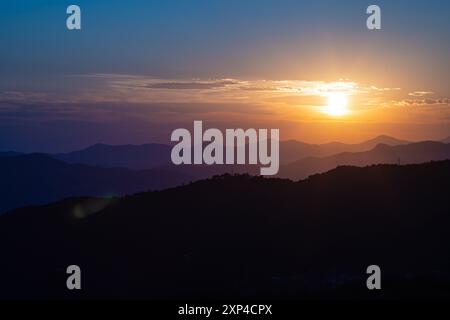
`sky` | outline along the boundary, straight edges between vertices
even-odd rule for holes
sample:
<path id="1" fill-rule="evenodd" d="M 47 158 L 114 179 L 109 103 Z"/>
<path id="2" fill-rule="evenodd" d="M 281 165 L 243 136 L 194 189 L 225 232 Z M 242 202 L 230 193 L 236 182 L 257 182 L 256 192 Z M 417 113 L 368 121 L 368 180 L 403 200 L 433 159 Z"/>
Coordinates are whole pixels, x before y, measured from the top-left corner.
<path id="1" fill-rule="evenodd" d="M 221 128 L 279 128 L 281 140 L 294 139 L 312 143 L 323 143 L 331 141 L 357 142 L 383 134 L 411 140 L 442 139 L 450 135 L 450 2 L 435 0 L 404 1 L 258 0 L 204 0 L 127 1 L 109 0 L 88 1 L 76 0 L 16 0 L 0 2 L 0 150 L 63 152 L 81 148 L 97 143 L 119 144 L 156 142 L 169 143 L 171 130 L 181 127 L 191 128 L 193 120 L 203 120 L 205 126 Z M 70 31 L 66 28 L 66 7 L 76 3 L 81 9 L 82 29 Z M 372 3 L 381 7 L 382 30 L 368 30 L 366 9 Z M 337 94 L 346 98 L 346 113 L 338 116 L 329 112 L 330 96 Z"/>

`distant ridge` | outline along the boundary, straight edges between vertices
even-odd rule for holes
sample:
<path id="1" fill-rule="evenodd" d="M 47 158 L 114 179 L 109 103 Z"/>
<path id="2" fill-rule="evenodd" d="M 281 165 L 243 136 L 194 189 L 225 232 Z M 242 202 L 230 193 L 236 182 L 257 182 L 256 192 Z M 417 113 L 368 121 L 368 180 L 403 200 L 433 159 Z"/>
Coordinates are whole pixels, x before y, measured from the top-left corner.
<path id="1" fill-rule="evenodd" d="M 78 163 L 103 167 L 121 167 L 139 170 L 154 168 L 160 166 L 166 165 L 170 163 L 170 155 L 171 147 L 167 145 L 161 144 L 125 145 L 117 145 L 117 146 L 102 144 L 96 144 L 85 149 L 63 154 L 58 154 L 54 155 L 55 158 L 69 163 Z"/>
<path id="2" fill-rule="evenodd" d="M 0 204 L 0 212 L 21 206 L 36 204 L 42 204 L 58 200 L 66 197 L 83 196 L 108 196 L 129 194 L 141 191 L 161 189 L 187 182 L 193 179 L 184 173 L 161 169 L 137 171 L 123 168 L 104 168 L 74 164 L 68 164 L 44 154 L 29 154 L 24 155 L 5 157 L 0 158 L 0 192 L 2 200 Z"/>
<path id="3" fill-rule="evenodd" d="M 385 135 L 381 135 L 372 139 L 356 144 L 349 144 L 338 142 L 331 142 L 323 144 L 310 144 L 293 140 L 284 141 L 280 142 L 280 160 L 282 164 L 286 164 L 308 157 L 325 157 L 344 152 L 359 152 L 371 150 L 378 144 L 385 144 L 394 146 L 412 143 L 405 140 L 400 140 L 390 136 Z"/>
<path id="4" fill-rule="evenodd" d="M 63 153 L 52 155 L 57 159 L 73 164 L 78 163 L 103 167 L 121 167 L 138 170 L 155 168 L 164 166 L 171 165 L 170 155 L 171 149 L 170 145 L 150 143 L 141 145 L 116 145 L 96 144 L 84 149 L 67 153 Z M 382 143 L 390 145 L 400 145 L 410 143 L 407 141 L 398 139 L 385 135 L 381 135 L 377 137 L 357 144 L 347 144 L 338 142 L 334 142 L 323 144 L 310 144 L 294 140 L 280 141 L 280 160 L 282 164 L 287 164 L 303 158 L 313 156 L 320 157 L 329 156 L 343 152 L 357 152 L 370 150 L 378 144 Z"/>
<path id="5" fill-rule="evenodd" d="M 398 139 L 387 135 L 379 135 L 379 136 L 356 145 L 364 146 L 370 149 L 380 144 L 384 144 L 392 146 L 403 145 L 412 143 L 411 141 L 403 140 Z"/>
<path id="6" fill-rule="evenodd" d="M 420 142 L 403 145 L 391 146 L 384 144 L 379 144 L 370 151 L 358 152 L 346 152 L 327 157 L 309 157 L 281 167 L 278 176 L 293 179 L 303 179 L 312 174 L 328 171 L 338 166 L 344 165 L 363 166 L 378 164 L 408 164 L 421 163 L 435 160 L 443 160 L 450 159 L 450 145 L 439 142 L 429 141 Z"/>

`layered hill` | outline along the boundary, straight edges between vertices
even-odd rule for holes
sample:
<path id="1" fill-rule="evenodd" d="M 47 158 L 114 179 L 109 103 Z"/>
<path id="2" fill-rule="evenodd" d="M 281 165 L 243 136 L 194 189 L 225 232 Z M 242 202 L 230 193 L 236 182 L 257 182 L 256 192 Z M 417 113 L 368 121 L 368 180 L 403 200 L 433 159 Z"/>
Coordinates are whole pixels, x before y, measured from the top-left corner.
<path id="1" fill-rule="evenodd" d="M 350 153 L 352 152 L 346 152 L 327 157 L 309 157 L 302 159 L 281 167 L 279 173 L 280 177 L 298 180 L 303 179 L 313 174 L 327 171 L 342 165 L 365 166 L 375 164 L 411 164 L 450 159 L 450 144 L 441 143 L 441 142 L 426 141 L 404 145 L 390 146 L 383 144 L 378 145 L 370 151 Z"/>
<path id="2" fill-rule="evenodd" d="M 187 174 L 163 169 L 136 171 L 123 168 L 105 168 L 74 164 L 68 164 L 44 154 L 30 154 L 16 156 L 0 157 L 0 192 L 1 196 L 0 207 L 0 212 L 21 206 L 36 204 L 42 204 L 62 199 L 67 197 L 82 196 L 110 196 L 130 194 L 140 191 L 161 189 L 180 184 L 193 180 Z"/>

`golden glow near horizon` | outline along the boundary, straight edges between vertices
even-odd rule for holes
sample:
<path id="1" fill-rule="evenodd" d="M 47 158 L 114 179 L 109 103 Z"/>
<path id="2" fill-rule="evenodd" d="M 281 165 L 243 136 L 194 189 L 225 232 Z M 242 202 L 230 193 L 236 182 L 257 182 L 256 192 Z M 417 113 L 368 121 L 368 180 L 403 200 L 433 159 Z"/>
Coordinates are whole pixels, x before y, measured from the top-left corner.
<path id="1" fill-rule="evenodd" d="M 401 136 L 405 127 L 411 128 L 411 139 L 429 139 L 429 137 L 449 136 L 450 97 L 430 87 L 403 88 L 392 83 L 383 86 L 366 81 L 338 78 L 334 81 L 316 80 L 300 80 L 220 78 L 203 79 L 199 78 L 183 79 L 133 75 L 110 74 L 75 75 L 84 86 L 68 94 L 61 95 L 54 92 L 0 92 L 0 99 L 13 103 L 19 104 L 25 101 L 38 105 L 54 105 L 66 103 L 81 109 L 79 113 L 65 112 L 60 107 L 51 112 L 51 117 L 60 120 L 77 120 L 81 117 L 106 121 L 122 121 L 124 114 L 131 119 L 168 124 L 199 119 L 210 122 L 239 122 L 243 126 L 253 127 L 262 123 L 270 127 L 283 126 L 283 137 L 320 143 L 332 140 L 360 141 L 375 135 L 386 134 Z M 111 106 L 105 116 L 105 105 Z M 6 107 L 3 112 L 8 112 L 10 107 Z M 332 125 L 340 130 L 331 130 Z"/>
<path id="2" fill-rule="evenodd" d="M 345 115 L 349 113 L 348 106 L 348 98 L 347 94 L 340 92 L 334 92 L 327 94 L 328 100 L 328 104 L 324 107 L 323 112 L 331 116 L 341 116 Z"/>

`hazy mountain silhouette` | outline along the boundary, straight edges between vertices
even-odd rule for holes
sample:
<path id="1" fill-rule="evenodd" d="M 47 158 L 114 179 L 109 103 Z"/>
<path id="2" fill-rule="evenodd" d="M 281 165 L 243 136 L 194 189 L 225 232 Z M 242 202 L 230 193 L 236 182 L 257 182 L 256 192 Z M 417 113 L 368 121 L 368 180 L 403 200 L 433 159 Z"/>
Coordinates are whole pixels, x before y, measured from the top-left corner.
<path id="1" fill-rule="evenodd" d="M 66 197 L 81 196 L 87 196 L 122 195 L 152 189 L 161 189 L 180 184 L 191 180 L 192 178 L 183 173 L 170 171 L 161 169 L 157 170 L 136 171 L 120 168 L 103 168 L 80 165 L 67 164 L 43 154 L 30 154 L 26 155 L 4 157 L 0 157 L 0 191 L 1 197 L 0 212 L 17 207 L 32 204 L 42 204 L 58 200 Z"/>
<path id="2" fill-rule="evenodd" d="M 149 169 L 169 164 L 171 161 L 170 155 L 171 147 L 163 144 L 126 145 L 117 145 L 117 146 L 101 144 L 97 144 L 85 149 L 68 153 L 54 155 L 54 157 L 67 163 L 84 164 L 103 167 L 124 167 L 138 170 Z"/>
<path id="3" fill-rule="evenodd" d="M 338 142 L 332 142 L 324 144 L 310 144 L 293 140 L 285 141 L 280 143 L 280 160 L 282 164 L 286 164 L 308 157 L 325 157 L 344 152 L 356 152 L 367 151 L 374 148 L 377 144 L 385 144 L 394 146 L 407 144 L 411 142 L 401 140 L 385 135 L 381 135 L 375 138 L 356 144 L 349 144 Z"/>
<path id="4" fill-rule="evenodd" d="M 0 249 L 2 256 L 0 267 L 0 297 L 42 298 L 169 298 L 274 297 L 283 298 L 340 297 L 393 298 L 422 297 L 450 297 L 450 219 L 448 201 L 450 186 L 450 160 L 416 165 L 381 165 L 366 167 L 341 167 L 299 182 L 272 178 L 226 175 L 163 191 L 142 193 L 117 199 L 73 198 L 49 205 L 18 209 L 0 217 Z M 66 267 L 75 263 L 82 268 L 83 290 L 75 292 L 66 289 Z M 366 289 L 366 267 L 374 263 L 382 268 L 382 290 L 373 292 Z"/>
<path id="5" fill-rule="evenodd" d="M 445 139 L 440 142 L 446 143 L 450 143 L 450 136 Z"/>
<path id="6" fill-rule="evenodd" d="M 328 171 L 340 165 L 347 165 L 364 166 L 374 164 L 398 164 L 396 163 L 406 164 L 421 163 L 434 160 L 441 160 L 450 159 L 450 144 L 430 141 L 421 142 L 404 145 L 390 146 L 384 144 L 380 144 L 370 151 L 353 153 L 347 152 L 334 155 L 333 156 L 320 158 L 316 157 L 309 157 L 281 167 L 278 176 L 293 179 L 302 179 L 312 174 Z"/>
<path id="7" fill-rule="evenodd" d="M 119 145 L 115 146 L 102 144 L 97 144 L 85 149 L 68 153 L 54 155 L 55 158 L 70 163 L 75 163 L 106 167 L 124 167 L 139 170 L 171 165 L 171 146 L 162 144 L 126 145 Z M 373 139 L 357 144 L 348 144 L 335 142 L 324 144 L 310 144 L 293 140 L 280 142 L 280 161 L 285 164 L 310 156 L 315 156 L 319 157 L 328 156 L 342 152 L 356 152 L 370 150 L 378 144 L 382 143 L 390 145 L 399 145 L 408 143 L 407 141 L 399 140 L 385 135 L 381 135 Z M 215 168 L 214 170 L 209 167 L 205 172 L 212 172 L 217 174 L 223 172 L 222 168 Z M 203 170 L 200 176 L 204 177 Z M 233 168 L 237 171 L 241 168 Z"/>

